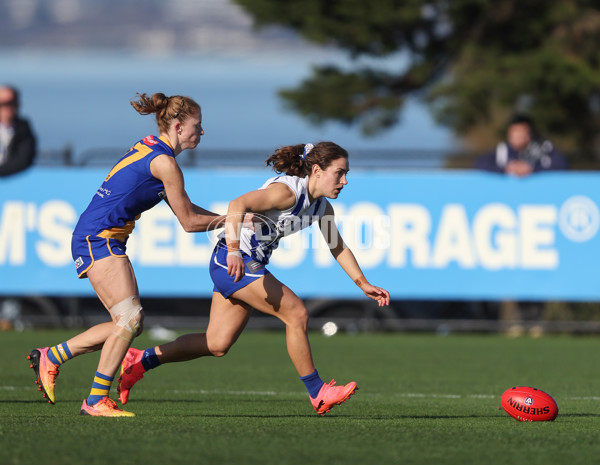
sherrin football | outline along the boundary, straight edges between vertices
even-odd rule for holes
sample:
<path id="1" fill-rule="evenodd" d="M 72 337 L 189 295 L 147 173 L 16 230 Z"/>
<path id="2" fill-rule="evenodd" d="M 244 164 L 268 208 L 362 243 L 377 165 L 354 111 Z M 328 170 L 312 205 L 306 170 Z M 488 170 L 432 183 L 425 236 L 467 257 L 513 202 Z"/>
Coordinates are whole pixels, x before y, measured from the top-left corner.
<path id="1" fill-rule="evenodd" d="M 501 405 L 508 414 L 519 421 L 552 421 L 558 416 L 558 407 L 554 399 L 548 394 L 536 388 L 523 386 L 517 386 L 506 390 L 503 394 L 501 400 Z"/>

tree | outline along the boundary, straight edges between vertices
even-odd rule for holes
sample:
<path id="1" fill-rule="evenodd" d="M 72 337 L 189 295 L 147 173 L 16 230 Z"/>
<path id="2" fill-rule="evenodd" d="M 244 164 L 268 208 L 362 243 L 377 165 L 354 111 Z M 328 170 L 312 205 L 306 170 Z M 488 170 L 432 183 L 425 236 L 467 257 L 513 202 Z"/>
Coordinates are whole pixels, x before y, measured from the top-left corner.
<path id="1" fill-rule="evenodd" d="M 540 131 L 559 141 L 566 150 L 576 149 L 590 153 L 600 132 L 600 51 L 596 45 L 600 38 L 600 13 L 592 0 L 567 0 L 559 2 L 540 0 L 303 0 L 234 0 L 253 16 L 257 27 L 276 24 L 294 29 L 307 39 L 316 43 L 341 47 L 353 58 L 364 56 L 382 57 L 391 56 L 398 60 L 397 71 L 358 66 L 348 71 L 332 65 L 313 68 L 313 74 L 296 88 L 279 91 L 288 106 L 317 124 L 330 120 L 359 125 L 365 134 L 375 134 L 397 124 L 406 96 L 415 95 L 427 102 L 438 121 L 450 128 L 473 148 L 478 148 L 503 134 L 507 118 L 515 111 L 527 112 L 535 120 Z"/>

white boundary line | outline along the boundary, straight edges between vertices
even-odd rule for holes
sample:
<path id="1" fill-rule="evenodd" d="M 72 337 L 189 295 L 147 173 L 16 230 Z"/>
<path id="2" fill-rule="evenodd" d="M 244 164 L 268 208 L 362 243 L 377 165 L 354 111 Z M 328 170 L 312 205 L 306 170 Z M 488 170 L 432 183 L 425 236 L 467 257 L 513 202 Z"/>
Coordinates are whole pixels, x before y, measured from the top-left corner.
<path id="1" fill-rule="evenodd" d="M 299 391 L 291 392 L 262 391 L 214 390 L 193 389 L 185 390 L 171 389 L 166 391 L 146 390 L 144 392 L 179 394 L 200 395 L 222 395 L 249 396 L 300 396 L 304 397 L 308 393 Z M 469 395 L 453 394 L 425 393 L 396 393 L 391 397 L 404 398 L 443 399 L 500 399 L 502 394 L 495 395 L 487 394 L 467 394 Z M 35 386 L 4 386 L 0 385 L 0 391 L 15 391 L 19 390 L 26 391 L 38 390 Z M 562 400 L 585 401 L 600 401 L 600 396 L 571 396 L 567 397 L 561 397 Z M 382 397 L 385 395 L 378 393 L 370 393 L 360 392 L 361 397 L 365 396 L 374 397 Z"/>

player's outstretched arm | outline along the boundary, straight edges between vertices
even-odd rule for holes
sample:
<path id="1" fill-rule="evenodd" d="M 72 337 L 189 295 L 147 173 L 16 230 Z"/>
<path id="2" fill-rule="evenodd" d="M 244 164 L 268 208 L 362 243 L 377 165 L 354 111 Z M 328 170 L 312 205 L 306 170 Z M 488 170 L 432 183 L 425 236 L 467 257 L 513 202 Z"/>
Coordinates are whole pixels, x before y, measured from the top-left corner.
<path id="1" fill-rule="evenodd" d="M 178 219 L 181 225 L 186 232 L 203 232 L 223 226 L 225 217 L 201 208 L 192 203 L 184 187 L 184 178 L 181 170 L 175 160 L 171 157 L 164 155 L 159 155 L 151 163 L 150 168 L 153 175 L 162 181 L 165 188 L 166 200 L 168 204 Z"/>
<path id="2" fill-rule="evenodd" d="M 328 202 L 324 216 L 319 220 L 319 225 L 324 238 L 333 256 L 345 272 L 364 293 L 368 297 L 378 302 L 379 306 L 388 306 L 390 301 L 390 296 L 388 291 L 382 288 L 370 284 L 364 275 L 352 251 L 346 245 L 343 240 L 335 223 L 335 218 L 333 208 Z"/>

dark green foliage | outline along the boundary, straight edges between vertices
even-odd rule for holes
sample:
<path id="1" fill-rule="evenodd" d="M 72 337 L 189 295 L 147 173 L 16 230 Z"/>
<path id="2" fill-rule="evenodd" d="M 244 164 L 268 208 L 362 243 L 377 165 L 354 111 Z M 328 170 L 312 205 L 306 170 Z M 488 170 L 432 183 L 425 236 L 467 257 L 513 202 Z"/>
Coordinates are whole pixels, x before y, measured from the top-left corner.
<path id="1" fill-rule="evenodd" d="M 334 45 L 347 51 L 350 56 L 393 56 L 399 63 L 395 72 L 364 68 L 359 64 L 351 70 L 328 66 L 314 68 L 314 74 L 296 88 L 280 92 L 288 105 L 317 124 L 330 120 L 360 125 L 364 133 L 373 134 L 397 124 L 404 98 L 415 94 L 426 97 L 439 121 L 464 137 L 478 127 L 491 127 L 500 135 L 507 117 L 514 111 L 527 111 L 536 121 L 540 132 L 562 139 L 569 148 L 590 149 L 600 128 L 600 15 L 596 2 L 584 0 L 553 2 L 541 0 L 455 0 L 369 0 L 234 0 L 254 16 L 257 27 L 274 24 L 292 28 L 309 40 L 324 45 Z"/>

